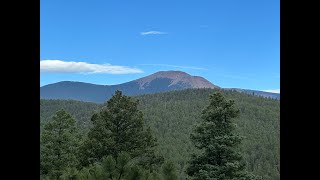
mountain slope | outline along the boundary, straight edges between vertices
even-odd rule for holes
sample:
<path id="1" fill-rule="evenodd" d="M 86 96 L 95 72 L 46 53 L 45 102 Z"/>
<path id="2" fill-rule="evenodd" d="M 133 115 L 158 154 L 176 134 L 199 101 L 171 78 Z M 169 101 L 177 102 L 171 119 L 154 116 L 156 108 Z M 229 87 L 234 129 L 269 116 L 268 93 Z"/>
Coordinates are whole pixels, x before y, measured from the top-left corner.
<path id="1" fill-rule="evenodd" d="M 159 79 L 166 79 L 170 81 L 170 84 L 166 87 L 172 87 L 176 86 L 175 88 L 203 88 L 215 88 L 219 87 L 212 84 L 212 83 L 205 79 L 201 77 L 197 76 L 192 76 L 184 72 L 178 71 L 160 71 L 151 75 L 133 81 L 138 83 L 140 87 L 140 89 L 147 89 L 151 87 L 151 83 Z"/>
<path id="2" fill-rule="evenodd" d="M 174 90 L 180 90 L 190 88 L 219 88 L 207 80 L 201 77 L 197 76 L 192 76 L 184 72 L 178 71 L 160 71 L 153 74 L 136 80 L 121 84 L 117 85 L 98 85 L 86 83 L 65 81 L 47 85 L 40 88 L 40 98 L 45 99 L 69 99 L 85 101 L 90 102 L 102 103 L 109 99 L 116 90 L 121 90 L 124 94 L 129 95 L 137 95 L 171 91 Z"/>

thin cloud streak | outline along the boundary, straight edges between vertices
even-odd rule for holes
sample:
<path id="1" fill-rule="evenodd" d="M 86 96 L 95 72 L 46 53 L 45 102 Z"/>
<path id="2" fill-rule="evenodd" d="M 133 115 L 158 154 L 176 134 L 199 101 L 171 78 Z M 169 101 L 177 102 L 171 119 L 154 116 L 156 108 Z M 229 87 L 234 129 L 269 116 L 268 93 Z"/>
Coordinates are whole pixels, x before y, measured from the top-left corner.
<path id="1" fill-rule="evenodd" d="M 41 60 L 40 63 L 40 72 L 45 73 L 70 73 L 91 74 L 126 74 L 143 73 L 143 71 L 139 69 L 124 66 L 120 66 L 108 64 L 93 64 L 85 62 L 64 61 L 62 60 Z"/>
<path id="2" fill-rule="evenodd" d="M 166 32 L 156 31 L 149 31 L 145 32 L 141 32 L 140 34 L 143 35 L 157 35 L 168 34 Z"/>
<path id="3" fill-rule="evenodd" d="M 273 90 L 260 90 L 263 91 L 272 93 L 276 93 L 280 94 L 280 89 L 275 89 Z"/>
<path id="4" fill-rule="evenodd" d="M 208 70 L 208 69 L 200 67 L 186 66 L 175 65 L 163 64 L 141 64 L 139 65 L 153 66 L 157 66 L 172 67 L 186 69 L 203 70 Z"/>

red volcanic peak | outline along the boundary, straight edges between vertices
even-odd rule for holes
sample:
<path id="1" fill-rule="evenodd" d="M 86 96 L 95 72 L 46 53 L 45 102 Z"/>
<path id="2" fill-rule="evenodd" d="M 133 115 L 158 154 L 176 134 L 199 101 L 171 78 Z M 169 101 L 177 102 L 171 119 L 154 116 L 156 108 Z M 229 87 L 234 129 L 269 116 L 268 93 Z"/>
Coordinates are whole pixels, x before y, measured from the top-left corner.
<path id="1" fill-rule="evenodd" d="M 148 84 L 152 81 L 159 78 L 166 78 L 171 80 L 171 84 L 168 86 L 170 86 L 174 85 L 178 83 L 182 83 L 190 85 L 193 88 L 218 88 L 218 87 L 207 80 L 201 77 L 197 76 L 191 76 L 191 75 L 181 71 L 160 71 L 151 75 L 135 80 L 139 84 L 141 89 L 143 89 L 144 86 Z"/>

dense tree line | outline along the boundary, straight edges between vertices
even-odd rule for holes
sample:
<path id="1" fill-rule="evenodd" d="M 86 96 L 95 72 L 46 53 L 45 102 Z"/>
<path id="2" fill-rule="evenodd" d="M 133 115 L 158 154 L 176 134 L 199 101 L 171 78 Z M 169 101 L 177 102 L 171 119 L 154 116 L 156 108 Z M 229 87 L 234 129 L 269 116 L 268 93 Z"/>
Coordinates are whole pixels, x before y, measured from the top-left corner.
<path id="1" fill-rule="evenodd" d="M 187 167 L 187 163 L 193 153 L 198 154 L 202 152 L 193 146 L 190 136 L 194 129 L 194 125 L 198 124 L 201 120 L 201 112 L 209 103 L 208 95 L 216 90 L 207 89 L 190 89 L 186 90 L 138 96 L 133 98 L 139 100 L 138 109 L 144 114 L 144 123 L 151 128 L 150 130 L 157 139 L 158 146 L 156 151 L 166 159 L 172 161 L 180 179 L 185 179 L 187 176 L 186 171 Z M 244 161 L 247 165 L 245 170 L 261 176 L 265 179 L 280 179 L 280 116 L 280 101 L 271 99 L 258 97 L 233 91 L 222 91 L 222 94 L 228 99 L 233 99 L 240 112 L 240 116 L 236 117 L 234 121 L 236 125 L 235 132 L 243 137 L 242 143 L 239 150 L 243 153 L 243 157 Z M 41 100 L 40 108 L 41 110 L 41 122 L 44 124 L 50 120 L 58 109 L 63 108 L 77 120 L 77 124 L 83 137 L 87 135 L 93 124 L 91 120 L 93 114 L 101 111 L 105 105 L 75 101 L 51 100 Z M 157 172 L 161 174 L 162 170 Z M 136 168 L 132 168 L 139 172 Z"/>
<path id="2" fill-rule="evenodd" d="M 147 179 L 159 179 L 158 174 L 160 167 L 163 163 L 163 157 L 156 152 L 157 141 L 150 129 L 144 125 L 143 116 L 142 112 L 137 108 L 138 102 L 130 97 L 123 95 L 120 91 L 116 91 L 114 95 L 100 112 L 93 114 L 91 120 L 93 125 L 90 128 L 86 136 L 83 137 L 79 136 L 78 129 L 75 124 L 75 120 L 64 110 L 60 110 L 56 112 L 51 121 L 47 122 L 43 127 L 40 138 L 40 177 L 44 179 L 109 179 L 114 180 L 147 178 L 151 172 L 155 177 Z M 163 176 L 174 176 L 172 167 L 170 171 L 164 171 Z"/>
<path id="3" fill-rule="evenodd" d="M 70 115 L 76 119 L 76 126 L 82 131 L 86 131 L 83 133 L 86 133 L 89 128 L 91 124 L 90 119 L 93 114 L 99 112 L 101 108 L 101 105 L 94 103 L 77 101 L 73 100 L 40 100 L 40 123 L 41 130 L 45 123 L 51 120 L 55 112 L 56 112 L 62 109 L 66 110 Z"/>

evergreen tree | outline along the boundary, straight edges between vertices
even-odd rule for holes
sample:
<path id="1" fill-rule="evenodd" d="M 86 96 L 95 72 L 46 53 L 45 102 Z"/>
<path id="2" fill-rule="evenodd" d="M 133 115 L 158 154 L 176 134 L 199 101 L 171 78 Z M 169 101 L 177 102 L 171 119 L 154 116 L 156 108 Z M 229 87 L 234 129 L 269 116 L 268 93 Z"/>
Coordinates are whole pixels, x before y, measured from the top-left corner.
<path id="1" fill-rule="evenodd" d="M 187 177 L 185 171 L 187 167 L 187 162 L 193 152 L 198 154 L 199 150 L 195 148 L 191 141 L 190 136 L 191 130 L 195 123 L 201 122 L 201 112 L 209 103 L 209 94 L 216 90 L 208 89 L 188 89 L 180 91 L 174 91 L 156 94 L 149 94 L 132 97 L 139 100 L 138 109 L 142 111 L 146 125 L 151 127 L 152 133 L 158 140 L 157 152 L 166 158 L 172 160 L 176 165 L 178 174 L 181 180 Z M 264 180 L 271 180 L 280 179 L 280 101 L 245 94 L 235 91 L 221 90 L 225 98 L 235 100 L 236 105 L 240 108 L 241 115 L 232 121 L 238 124 L 235 133 L 246 137 L 241 143 L 240 148 L 242 149 L 244 161 L 247 163 L 246 168 L 249 172 L 262 176 Z M 89 130 L 92 126 L 90 119 L 94 113 L 99 112 L 104 105 L 100 104 L 69 100 L 46 100 L 40 99 L 40 119 L 43 125 L 47 123 L 59 108 L 63 108 L 75 118 L 82 136 L 86 137 Z M 159 178 L 163 174 L 159 172 Z"/>
<path id="2" fill-rule="evenodd" d="M 40 138 L 40 172 L 42 175 L 50 177 L 54 179 L 59 179 L 65 170 L 74 168 L 78 166 L 77 156 L 79 144 L 79 138 L 77 130 L 75 125 L 75 121 L 65 110 L 61 110 L 56 112 L 55 116 L 53 116 L 53 119 L 45 124 L 42 132 Z"/>
<path id="3" fill-rule="evenodd" d="M 100 163 L 93 163 L 95 164 L 91 164 L 87 167 L 84 167 L 80 172 L 80 176 L 84 177 L 83 178 L 83 179 L 88 180 L 94 179 L 95 180 L 104 180 L 106 176 Z"/>
<path id="4" fill-rule="evenodd" d="M 101 163 L 102 170 L 105 178 L 103 179 L 117 180 L 126 179 L 130 169 L 129 163 L 130 159 L 129 155 L 126 153 L 122 153 L 115 159 L 110 155 L 104 158 L 103 159 Z"/>
<path id="5" fill-rule="evenodd" d="M 79 171 L 75 168 L 66 168 L 63 173 L 60 179 L 63 180 L 76 180 L 80 179 L 79 175 Z"/>
<path id="6" fill-rule="evenodd" d="M 128 177 L 127 179 L 130 180 L 142 180 L 144 176 L 147 176 L 146 173 L 144 174 L 142 169 L 139 166 L 135 165 L 131 167 L 129 172 Z"/>
<path id="7" fill-rule="evenodd" d="M 138 101 L 135 101 L 130 97 L 123 95 L 121 91 L 116 91 L 113 97 L 107 102 L 106 107 L 103 108 L 101 112 L 93 115 L 91 119 L 93 126 L 89 131 L 87 140 L 86 140 L 82 149 L 83 156 L 82 163 L 84 166 L 94 162 L 98 162 L 105 156 L 111 155 L 113 157 L 117 159 L 119 153 L 124 152 L 128 153 L 130 157 L 134 159 L 143 166 L 148 167 L 157 163 L 161 163 L 162 159 L 155 155 L 156 140 L 151 133 L 150 128 L 144 128 L 143 113 L 137 109 Z"/>
<path id="8" fill-rule="evenodd" d="M 245 180 L 254 179 L 256 178 L 245 171 L 245 165 L 242 160 L 242 156 L 237 147 L 240 145 L 242 138 L 234 133 L 235 127 L 231 120 L 239 115 L 239 110 L 236 108 L 233 100 L 226 100 L 220 92 L 216 92 L 210 95 L 210 104 L 203 110 L 202 115 L 203 120 L 200 125 L 196 127 L 195 132 L 191 135 L 191 139 L 195 145 L 196 148 L 200 149 L 203 153 L 198 156 L 193 155 L 190 162 L 190 165 L 187 169 L 187 174 L 193 177 L 197 180 L 205 180 L 209 179 L 224 180 L 237 180 L 241 179 Z"/>
<path id="9" fill-rule="evenodd" d="M 178 178 L 176 170 L 174 163 L 170 162 L 166 162 L 163 166 L 162 168 L 162 172 L 163 174 L 164 180 L 178 180 Z"/>

